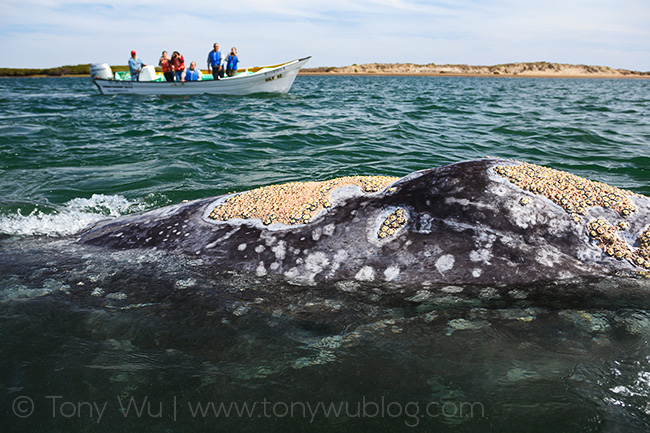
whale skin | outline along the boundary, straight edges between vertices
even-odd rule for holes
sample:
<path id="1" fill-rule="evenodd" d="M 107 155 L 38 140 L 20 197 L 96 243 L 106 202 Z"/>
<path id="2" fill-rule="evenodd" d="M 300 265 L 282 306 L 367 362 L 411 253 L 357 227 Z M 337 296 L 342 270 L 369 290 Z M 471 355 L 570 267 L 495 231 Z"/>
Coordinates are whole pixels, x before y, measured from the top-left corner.
<path id="1" fill-rule="evenodd" d="M 518 161 L 483 158 L 415 172 L 386 184 L 383 188 L 368 192 L 357 185 L 335 185 L 321 206 L 307 218 L 296 223 L 280 222 L 264 215 L 224 216 L 238 195 L 232 194 L 187 202 L 100 223 L 81 234 L 80 242 L 105 248 L 121 249 L 154 248 L 199 258 L 217 269 L 251 272 L 259 276 L 276 276 L 298 284 L 310 284 L 321 281 L 354 281 L 371 283 L 426 284 L 508 284 L 560 280 L 583 277 L 624 275 L 647 276 L 650 265 L 643 255 L 650 247 L 650 200 L 644 196 L 541 166 Z M 260 209 L 264 194 L 258 194 L 252 209 Z M 274 197 L 282 206 L 284 188 Z"/>

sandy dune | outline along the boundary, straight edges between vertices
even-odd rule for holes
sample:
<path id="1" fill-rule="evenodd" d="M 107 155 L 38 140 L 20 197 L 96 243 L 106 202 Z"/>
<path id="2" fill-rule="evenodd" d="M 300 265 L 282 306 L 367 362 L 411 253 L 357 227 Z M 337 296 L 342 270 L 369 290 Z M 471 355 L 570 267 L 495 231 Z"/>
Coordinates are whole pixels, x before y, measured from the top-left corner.
<path id="1" fill-rule="evenodd" d="M 409 63 L 395 63 L 391 64 L 375 63 L 337 67 L 304 68 L 300 74 L 349 75 L 363 75 L 367 74 L 388 75 L 444 75 L 467 76 L 513 76 L 536 77 L 589 77 L 612 78 L 650 78 L 650 72 L 641 72 L 622 69 L 616 69 L 605 66 L 594 66 L 565 64 L 542 62 L 532 63 L 513 63 L 490 66 L 455 65 L 438 65 L 434 64 L 420 65 Z"/>

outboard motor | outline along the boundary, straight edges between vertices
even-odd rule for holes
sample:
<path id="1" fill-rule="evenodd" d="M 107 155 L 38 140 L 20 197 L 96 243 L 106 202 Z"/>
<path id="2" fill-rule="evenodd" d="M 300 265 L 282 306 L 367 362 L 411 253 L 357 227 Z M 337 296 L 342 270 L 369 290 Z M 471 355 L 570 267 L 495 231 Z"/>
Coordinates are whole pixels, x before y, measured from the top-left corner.
<path id="1" fill-rule="evenodd" d="M 110 67 L 107 63 L 95 63 L 90 65 L 90 75 L 93 80 L 96 78 L 103 79 L 113 79 L 114 77 L 113 73 Z"/>

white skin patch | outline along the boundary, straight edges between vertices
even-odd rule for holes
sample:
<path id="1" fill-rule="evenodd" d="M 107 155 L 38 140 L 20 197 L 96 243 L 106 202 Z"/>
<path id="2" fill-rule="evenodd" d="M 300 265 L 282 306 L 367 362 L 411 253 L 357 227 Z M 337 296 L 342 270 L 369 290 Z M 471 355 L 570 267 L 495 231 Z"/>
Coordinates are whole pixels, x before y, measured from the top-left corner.
<path id="1" fill-rule="evenodd" d="M 554 267 L 558 263 L 560 263 L 559 254 L 553 251 L 545 249 L 542 249 L 537 252 L 536 261 L 541 264 L 544 266 L 549 267 Z"/>
<path id="2" fill-rule="evenodd" d="M 265 276 L 267 273 L 263 262 L 260 262 L 256 270 L 256 274 L 259 276 Z"/>
<path id="3" fill-rule="evenodd" d="M 324 227 L 323 228 L 323 234 L 327 236 L 332 236 L 335 230 L 335 225 L 333 224 L 329 224 Z"/>
<path id="4" fill-rule="evenodd" d="M 393 266 L 387 268 L 384 272 L 384 274 L 386 281 L 392 281 L 397 278 L 400 272 L 400 271 L 399 267 Z"/>
<path id="5" fill-rule="evenodd" d="M 446 198 L 445 199 L 445 203 L 448 204 L 452 204 L 457 203 L 461 205 L 461 206 L 465 206 L 465 207 L 470 205 L 470 201 L 467 199 L 459 199 L 452 197 L 448 197 Z"/>
<path id="6" fill-rule="evenodd" d="M 471 261 L 476 262 L 482 262 L 488 264 L 489 264 L 489 261 L 492 256 L 491 252 L 487 249 L 480 249 L 482 250 L 477 250 L 471 251 L 469 257 Z"/>
<path id="7" fill-rule="evenodd" d="M 343 250 L 338 250 L 334 255 L 332 265 L 328 274 L 331 278 L 339 268 L 344 261 L 348 258 L 348 254 L 347 251 Z"/>
<path id="8" fill-rule="evenodd" d="M 490 188 L 490 192 L 495 195 L 500 196 L 504 196 L 511 192 L 512 191 L 508 188 L 502 185 L 495 185 Z"/>
<path id="9" fill-rule="evenodd" d="M 335 253 L 334 257 L 334 261 L 338 263 L 340 263 L 347 259 L 348 257 L 348 252 L 345 250 L 339 250 Z"/>
<path id="10" fill-rule="evenodd" d="M 455 260 L 454 256 L 450 254 L 448 254 L 441 256 L 435 263 L 435 265 L 438 270 L 441 274 L 452 269 L 454 265 L 455 261 Z"/>
<path id="11" fill-rule="evenodd" d="M 427 234 L 431 233 L 431 231 L 433 219 L 429 214 L 424 213 L 420 216 L 419 225 L 419 232 Z"/>
<path id="12" fill-rule="evenodd" d="M 273 251 L 278 261 L 279 259 L 280 261 L 284 259 L 286 255 L 286 246 L 285 248 L 286 243 L 284 241 L 280 241 L 276 246 L 272 247 L 272 251 Z"/>
<path id="13" fill-rule="evenodd" d="M 310 272 L 316 274 L 322 272 L 324 268 L 330 264 L 330 261 L 325 253 L 321 252 L 317 252 L 307 256 L 305 263 L 305 268 Z"/>
<path id="14" fill-rule="evenodd" d="M 477 246 L 484 245 L 484 248 L 490 248 L 496 240 L 496 235 L 489 233 L 481 227 L 481 229 L 478 233 L 475 239 Z"/>
<path id="15" fill-rule="evenodd" d="M 476 268 L 472 270 L 472 276 L 476 278 L 480 277 L 482 273 L 481 269 Z"/>
<path id="16" fill-rule="evenodd" d="M 365 266 L 355 275 L 355 279 L 361 281 L 371 281 L 375 279 L 375 272 L 373 268 L 369 266 Z"/>
<path id="17" fill-rule="evenodd" d="M 247 245 L 243 243 L 239 245 L 238 248 L 239 251 L 244 251 L 246 249 Z"/>
<path id="18" fill-rule="evenodd" d="M 528 206 L 514 205 L 510 209 L 510 219 L 518 226 L 525 229 L 529 227 L 530 225 L 534 225 L 536 221 L 536 215 L 537 209 Z"/>
<path id="19" fill-rule="evenodd" d="M 261 245 L 259 245 L 255 248 L 255 252 L 260 253 L 261 253 L 265 250 L 265 246 Z"/>

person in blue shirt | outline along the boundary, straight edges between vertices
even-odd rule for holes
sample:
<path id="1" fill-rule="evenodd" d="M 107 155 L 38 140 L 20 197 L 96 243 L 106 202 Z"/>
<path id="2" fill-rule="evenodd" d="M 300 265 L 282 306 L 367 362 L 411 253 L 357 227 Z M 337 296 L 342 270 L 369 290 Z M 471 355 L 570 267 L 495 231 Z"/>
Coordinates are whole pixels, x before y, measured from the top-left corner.
<path id="1" fill-rule="evenodd" d="M 236 48 L 232 47 L 231 51 L 226 58 L 226 75 L 230 77 L 235 76 L 237 72 L 238 62 L 239 61 Z"/>
<path id="2" fill-rule="evenodd" d="M 196 68 L 196 64 L 193 60 L 190 64 L 189 69 L 186 70 L 185 75 L 185 81 L 198 81 L 202 80 L 202 76 L 201 72 L 197 69 Z"/>
<path id="3" fill-rule="evenodd" d="M 217 80 L 224 77 L 224 69 L 222 65 L 222 57 L 221 52 L 219 49 L 219 44 L 214 42 L 213 50 L 209 52 L 207 60 L 208 71 L 212 70 L 213 79 Z"/>
<path id="4" fill-rule="evenodd" d="M 136 57 L 136 52 L 131 50 L 131 58 L 128 60 L 128 64 L 131 77 L 131 81 L 139 81 L 139 75 L 143 67 L 146 66 L 140 59 Z"/>

